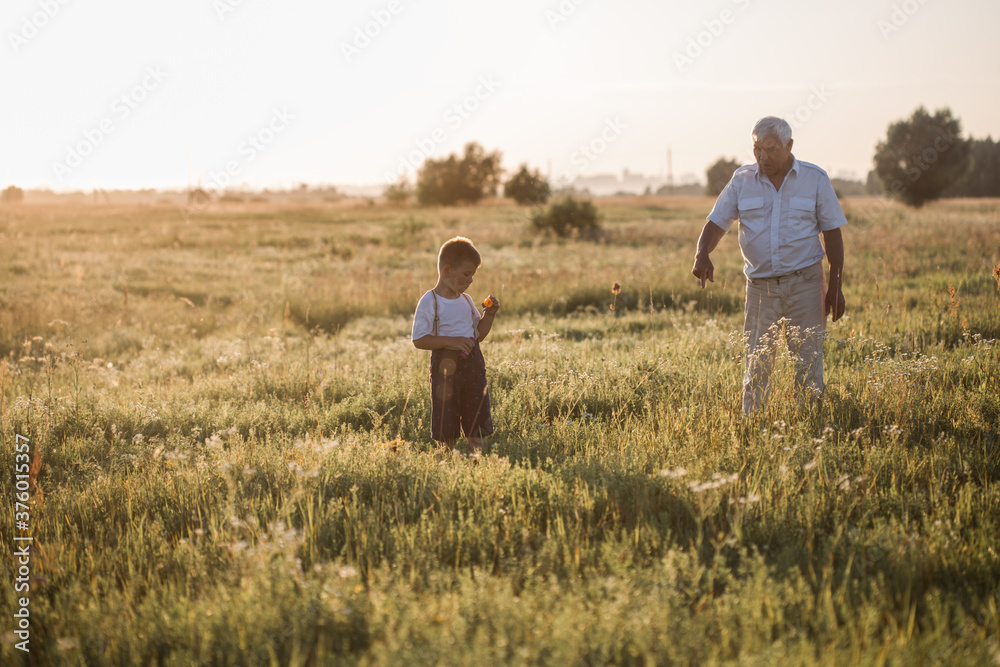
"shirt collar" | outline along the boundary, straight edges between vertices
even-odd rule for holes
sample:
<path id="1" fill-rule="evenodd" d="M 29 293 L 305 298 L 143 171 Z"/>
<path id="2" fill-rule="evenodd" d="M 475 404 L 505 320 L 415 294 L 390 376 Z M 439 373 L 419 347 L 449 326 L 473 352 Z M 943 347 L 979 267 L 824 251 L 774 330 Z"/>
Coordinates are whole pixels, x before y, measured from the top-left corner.
<path id="1" fill-rule="evenodd" d="M 790 174 L 798 172 L 800 162 L 792 153 L 793 162 L 792 166 L 789 170 L 785 177 L 787 179 Z M 754 161 L 753 168 L 755 173 L 755 177 L 759 180 L 766 177 L 760 170 L 759 165 Z"/>

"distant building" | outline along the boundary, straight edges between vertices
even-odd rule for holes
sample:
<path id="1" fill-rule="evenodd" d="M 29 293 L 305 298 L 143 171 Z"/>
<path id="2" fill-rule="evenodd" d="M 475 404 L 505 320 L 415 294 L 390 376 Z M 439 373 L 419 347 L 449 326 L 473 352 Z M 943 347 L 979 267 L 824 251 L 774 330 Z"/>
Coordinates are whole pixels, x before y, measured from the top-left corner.
<path id="1" fill-rule="evenodd" d="M 624 194 L 631 194 L 640 195 L 647 191 L 654 192 L 662 188 L 664 184 L 664 178 L 634 173 L 625 167 L 620 177 L 614 174 L 607 173 L 590 176 L 579 176 L 570 184 L 572 188 L 579 190 L 588 190 L 595 196 L 608 196 Z"/>

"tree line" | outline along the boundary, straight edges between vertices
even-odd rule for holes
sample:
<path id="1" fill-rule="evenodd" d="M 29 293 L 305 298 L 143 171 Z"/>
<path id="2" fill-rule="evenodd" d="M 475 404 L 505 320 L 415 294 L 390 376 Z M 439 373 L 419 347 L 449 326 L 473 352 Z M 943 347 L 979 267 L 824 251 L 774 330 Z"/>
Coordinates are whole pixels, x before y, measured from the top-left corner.
<path id="1" fill-rule="evenodd" d="M 962 138 L 960 122 L 947 107 L 930 114 L 921 106 L 910 117 L 890 124 L 885 139 L 877 144 L 873 158 L 874 168 L 869 173 L 864 189 L 868 194 L 889 196 L 915 208 L 941 197 L 1000 197 L 1000 143 L 991 139 Z M 721 157 L 707 169 L 706 194 L 717 196 L 740 164 L 732 159 Z"/>

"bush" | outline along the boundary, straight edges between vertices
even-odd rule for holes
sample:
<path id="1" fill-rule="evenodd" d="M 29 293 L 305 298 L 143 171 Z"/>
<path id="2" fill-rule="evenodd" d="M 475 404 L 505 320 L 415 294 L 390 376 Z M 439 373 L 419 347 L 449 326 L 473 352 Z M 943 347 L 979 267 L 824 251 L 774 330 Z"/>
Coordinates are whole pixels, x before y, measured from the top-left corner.
<path id="1" fill-rule="evenodd" d="M 460 204 L 474 204 L 486 197 L 495 195 L 499 183 L 501 155 L 498 151 L 488 154 L 477 143 L 473 142 L 466 145 L 464 155 L 460 158 L 452 153 L 447 159 L 437 160 L 427 159 L 419 171 L 417 186 L 417 200 L 422 205 L 433 205 L 450 206 Z"/>
<path id="2" fill-rule="evenodd" d="M 551 188 L 549 183 L 540 175 L 538 171 L 530 172 L 525 164 L 520 169 L 504 186 L 504 196 L 514 199 L 519 205 L 541 205 L 546 203 L 551 195 Z"/>
<path id="3" fill-rule="evenodd" d="M 532 225 L 539 232 L 550 232 L 560 237 L 566 237 L 577 235 L 586 237 L 594 235 L 600 228 L 597 210 L 593 203 L 589 200 L 575 200 L 571 196 L 549 204 L 547 209 L 533 216 Z"/>
<path id="4" fill-rule="evenodd" d="M 16 204 L 23 201 L 23 191 L 21 188 L 14 186 L 10 186 L 4 189 L 0 195 L 0 200 L 4 203 Z"/>
<path id="5" fill-rule="evenodd" d="M 384 196 L 389 203 L 395 205 L 405 205 L 413 194 L 412 189 L 408 181 L 402 176 L 397 182 L 386 187 L 384 191 Z"/>

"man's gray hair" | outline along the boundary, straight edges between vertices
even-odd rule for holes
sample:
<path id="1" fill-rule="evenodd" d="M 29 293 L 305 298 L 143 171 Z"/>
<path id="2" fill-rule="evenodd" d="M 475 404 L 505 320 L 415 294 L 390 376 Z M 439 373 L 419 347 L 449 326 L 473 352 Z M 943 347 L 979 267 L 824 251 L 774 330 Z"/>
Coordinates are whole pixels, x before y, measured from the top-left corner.
<path id="1" fill-rule="evenodd" d="M 775 136 L 780 141 L 782 146 L 786 146 L 792 137 L 792 130 L 789 124 L 784 120 L 780 118 L 772 116 L 768 116 L 757 121 L 752 131 L 752 139 L 755 141 L 764 139 L 770 136 Z"/>

